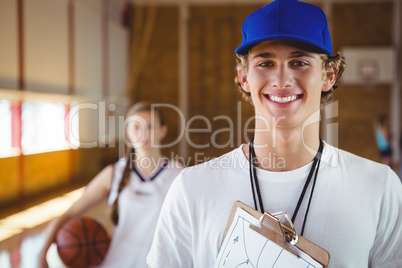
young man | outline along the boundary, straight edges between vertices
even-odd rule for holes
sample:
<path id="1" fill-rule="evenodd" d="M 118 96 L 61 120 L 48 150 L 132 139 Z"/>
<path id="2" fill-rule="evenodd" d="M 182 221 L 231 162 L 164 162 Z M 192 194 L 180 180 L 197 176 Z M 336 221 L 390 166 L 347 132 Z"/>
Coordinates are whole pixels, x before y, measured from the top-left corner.
<path id="1" fill-rule="evenodd" d="M 233 203 L 238 200 L 261 211 L 273 212 L 286 211 L 292 216 L 297 232 L 329 252 L 331 256 L 330 267 L 402 267 L 402 186 L 396 174 L 387 166 L 367 160 L 337 149 L 319 139 L 319 114 L 321 101 L 329 97 L 344 68 L 344 61 L 339 55 L 332 57 L 332 46 L 325 16 L 319 7 L 293 0 L 277 0 L 249 15 L 244 22 L 242 44 L 236 49 L 239 59 L 237 79 L 245 94 L 249 96 L 255 108 L 255 137 L 250 143 L 216 159 L 184 170 L 175 181 L 166 198 L 148 258 L 148 265 L 153 268 L 166 267 L 213 267 L 218 255 Z M 307 189 L 304 198 L 301 193 L 306 184 Z M 251 163 L 255 163 L 255 173 Z M 295 209 L 299 202 L 301 208 Z"/>

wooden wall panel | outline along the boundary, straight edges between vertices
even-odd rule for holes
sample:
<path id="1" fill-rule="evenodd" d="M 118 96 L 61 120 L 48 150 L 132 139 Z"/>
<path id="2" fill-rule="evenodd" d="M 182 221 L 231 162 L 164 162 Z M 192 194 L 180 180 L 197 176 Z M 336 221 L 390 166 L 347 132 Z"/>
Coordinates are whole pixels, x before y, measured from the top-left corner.
<path id="1" fill-rule="evenodd" d="M 178 21 L 179 11 L 177 7 L 171 6 L 164 6 L 162 7 L 157 7 L 154 26 L 145 60 L 140 69 L 139 78 L 136 85 L 132 90 L 131 98 L 132 102 L 143 101 L 147 101 L 178 106 Z M 171 108 L 165 108 L 164 110 L 168 127 L 169 128 L 167 137 L 163 141 L 164 144 L 169 144 L 174 142 L 180 134 L 180 117 L 178 113 Z M 177 154 L 178 150 L 178 144 L 176 143 L 168 148 L 163 149 L 163 153 L 168 156 Z M 149 8 L 145 8 L 145 19 L 149 12 Z"/>
<path id="2" fill-rule="evenodd" d="M 75 34 L 75 44 L 74 66 L 75 88 L 76 94 L 91 97 L 102 97 L 102 91 L 102 42 L 101 13 L 95 10 L 91 10 L 85 5 L 75 2 L 74 16 L 75 16 L 74 24 Z"/>
<path id="3" fill-rule="evenodd" d="M 367 158 L 377 161 L 379 161 L 379 155 L 374 135 L 374 124 L 380 115 L 385 115 L 390 116 L 390 96 L 391 87 L 374 87 L 370 88 L 362 86 L 358 87 L 341 85 L 338 91 L 335 95 L 339 101 L 339 147 L 346 150 Z M 338 51 L 344 46 L 392 46 L 392 23 L 393 19 L 392 2 L 388 1 L 383 2 L 351 3 L 344 3 L 334 4 L 333 9 L 333 31 L 332 35 L 334 47 L 334 51 Z"/>
<path id="4" fill-rule="evenodd" d="M 38 192 L 42 192 L 46 189 L 59 187 L 68 183 L 69 179 L 69 162 L 68 151 L 57 151 L 47 153 L 28 155 L 24 156 L 24 194 L 27 198 L 32 195 L 38 194 Z"/>
<path id="5" fill-rule="evenodd" d="M 109 61 L 108 59 L 109 64 L 108 68 L 109 78 L 109 95 L 112 96 L 125 97 L 125 87 L 127 78 L 128 62 L 127 53 L 128 55 L 128 32 L 115 22 L 109 22 L 108 29 L 109 36 Z"/>
<path id="6" fill-rule="evenodd" d="M 244 123 L 253 115 L 253 110 L 251 105 L 243 100 L 234 83 L 236 62 L 235 49 L 241 42 L 241 26 L 246 15 L 260 7 L 261 6 L 218 6 L 195 6 L 191 8 L 190 31 L 190 68 L 189 72 L 190 80 L 190 87 L 189 91 L 190 99 L 190 117 L 202 116 L 205 120 L 195 120 L 191 128 L 207 129 L 209 123 L 212 130 L 206 133 L 191 133 L 190 138 L 193 144 L 189 146 L 191 159 L 190 163 L 195 164 L 213 158 L 229 151 L 249 139 L 244 139 L 243 130 Z"/>
<path id="7" fill-rule="evenodd" d="M 21 182 L 19 174 L 21 161 L 19 157 L 0 158 L 0 210 L 9 206 L 26 202 L 47 194 L 52 191 L 59 190 L 66 187 L 80 186 L 85 185 L 94 178 L 97 173 L 106 166 L 118 160 L 118 148 L 103 148 L 81 149 L 76 150 L 66 150 L 39 154 L 25 155 L 22 160 L 24 166 L 22 180 Z M 22 196 L 20 191 L 22 189 Z"/>
<path id="8" fill-rule="evenodd" d="M 107 160 L 108 154 L 108 148 L 91 148 L 89 149 L 81 149 L 77 150 L 76 156 L 74 166 L 75 164 L 75 182 L 83 183 L 88 182 L 93 179 L 96 174 L 108 164 L 112 161 L 110 159 L 115 159 L 118 157 L 114 156 Z"/>
<path id="9" fill-rule="evenodd" d="M 392 44 L 392 30 L 393 14 L 392 10 L 393 6 L 391 1 L 384 0 L 384 1 L 360 3 L 341 3 L 333 5 L 333 14 L 332 35 L 334 51 L 338 50 L 343 46 L 362 46 L 366 45 L 375 46 L 386 46 Z"/>
<path id="10" fill-rule="evenodd" d="M 17 0 L 2 0 L 0 3 L 0 32 L 2 37 L 0 53 L 0 88 L 7 89 L 16 89 L 18 86 L 18 43 L 17 20 Z"/>
<path id="11" fill-rule="evenodd" d="M 388 87 L 377 87 L 370 89 L 363 87 L 341 87 L 339 97 L 339 147 L 375 161 L 380 161 L 374 134 L 376 121 L 380 115 L 385 115 L 390 116 L 390 108 L 389 104 L 391 96 L 391 89 Z"/>
<path id="12" fill-rule="evenodd" d="M 19 157 L 11 157 L 9 158 L 0 158 L 0 190 L 1 188 L 0 197 L 0 204 L 5 202 L 9 200 L 14 200 L 18 199 L 19 195 Z"/>
<path id="13" fill-rule="evenodd" d="M 23 1 L 24 5 L 24 38 L 25 60 L 24 64 L 25 70 L 25 82 L 27 90 L 44 92 L 68 94 L 68 56 L 67 13 L 67 2 L 63 1 L 43 0 L 37 0 L 35 1 Z"/>

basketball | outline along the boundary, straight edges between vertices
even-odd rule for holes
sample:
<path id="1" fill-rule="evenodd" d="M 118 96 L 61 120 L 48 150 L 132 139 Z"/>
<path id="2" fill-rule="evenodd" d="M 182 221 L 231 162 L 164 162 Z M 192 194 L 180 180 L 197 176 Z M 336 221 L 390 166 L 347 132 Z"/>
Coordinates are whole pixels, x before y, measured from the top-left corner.
<path id="1" fill-rule="evenodd" d="M 66 266 L 74 268 L 84 268 L 93 267 L 101 264 L 107 252 L 110 242 L 108 234 L 102 225 L 98 222 L 89 218 L 73 218 L 62 225 L 57 234 L 56 237 L 57 250 L 60 258 Z"/>

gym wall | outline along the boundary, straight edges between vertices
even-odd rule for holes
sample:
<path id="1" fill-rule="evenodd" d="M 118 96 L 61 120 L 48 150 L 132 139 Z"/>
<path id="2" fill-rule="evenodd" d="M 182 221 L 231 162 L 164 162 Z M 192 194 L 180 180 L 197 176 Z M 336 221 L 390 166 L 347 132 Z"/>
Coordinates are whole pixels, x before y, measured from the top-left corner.
<path id="1" fill-rule="evenodd" d="M 186 140 L 188 163 L 192 164 L 201 162 L 229 151 L 243 142 L 247 142 L 252 133 L 245 133 L 240 130 L 247 124 L 247 120 L 253 115 L 253 107 L 242 99 L 233 82 L 235 75 L 235 57 L 234 50 L 241 42 L 241 25 L 246 15 L 262 6 L 262 4 L 241 4 L 237 2 L 230 4 L 189 4 L 188 25 L 188 105 L 189 119 L 201 115 L 208 119 L 195 118 L 189 127 L 203 129 L 205 133 L 190 133 Z M 337 102 L 338 115 L 324 123 L 336 125 L 335 144 L 340 148 L 376 161 L 380 161 L 379 154 L 374 136 L 374 124 L 380 115 L 391 116 L 391 94 L 392 88 L 389 84 L 370 87 L 362 86 L 346 86 L 341 84 L 334 97 Z M 168 101 L 174 104 L 178 103 L 177 99 L 180 76 L 177 65 L 179 58 L 177 51 L 180 10 L 180 6 L 170 5 L 160 5 L 157 9 L 155 28 L 138 85 L 138 91 L 135 98 L 141 100 Z M 342 47 L 365 46 L 373 47 L 380 46 L 393 46 L 394 16 L 394 0 L 384 1 L 366 0 L 368 1 L 332 1 L 328 8 L 322 1 L 309 1 L 325 9 L 330 9 L 329 20 L 333 41 L 334 51 L 340 51 Z M 231 128 L 227 120 L 213 120 L 222 115 L 231 118 L 233 123 L 232 138 L 227 130 L 211 138 L 212 133 L 219 128 Z M 174 132 L 168 139 L 174 140 L 178 132 Z M 221 146 L 222 148 L 212 146 L 212 141 Z M 401 62 L 401 54 L 397 54 L 399 63 Z M 145 5 L 145 9 L 152 7 Z M 206 121 L 211 122 L 210 127 Z"/>
<path id="2" fill-rule="evenodd" d="M 391 86 L 375 86 L 371 88 L 364 86 L 348 86 L 342 85 L 337 95 L 339 102 L 339 147 L 375 161 L 380 161 L 379 155 L 374 134 L 374 126 L 381 114 L 391 117 Z M 393 31 L 395 26 L 393 24 L 393 2 L 389 1 L 368 1 L 364 3 L 344 3 L 334 4 L 332 10 L 332 15 L 333 19 L 332 30 L 334 50 L 338 51 L 345 46 L 393 46 Z"/>
<path id="3" fill-rule="evenodd" d="M 116 160 L 119 155 L 117 147 L 111 147 L 107 142 L 103 142 L 104 136 L 99 130 L 99 125 L 108 125 L 109 117 L 123 115 L 128 102 L 125 98 L 125 86 L 128 68 L 128 30 L 120 24 L 119 15 L 111 16 L 111 6 L 107 1 L 21 0 L 1 0 L 0 5 L 0 31 L 2 38 L 0 49 L 0 100 L 7 100 L 13 105 L 21 108 L 21 104 L 27 101 L 58 103 L 68 106 L 84 105 L 79 114 L 80 140 L 88 142 L 97 142 L 97 146 L 89 148 L 68 149 L 57 151 L 24 155 L 19 153 L 0 158 L 0 213 L 17 204 L 23 205 L 28 201 L 53 191 L 72 188 L 85 184 L 106 165 Z M 104 134 L 118 140 L 116 133 L 108 133 L 107 127 Z M 108 109 L 110 103 L 116 105 L 115 109 Z M 107 108 L 102 110 L 101 105 Z"/>

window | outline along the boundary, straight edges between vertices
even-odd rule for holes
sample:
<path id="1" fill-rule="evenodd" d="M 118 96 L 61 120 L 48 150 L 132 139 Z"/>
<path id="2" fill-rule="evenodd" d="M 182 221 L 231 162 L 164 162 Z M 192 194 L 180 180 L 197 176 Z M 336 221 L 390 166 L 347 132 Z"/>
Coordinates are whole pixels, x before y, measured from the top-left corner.
<path id="1" fill-rule="evenodd" d="M 11 105 L 9 101 L 5 100 L 0 100 L 0 124 L 1 128 L 0 135 L 0 157 L 6 157 L 11 155 L 12 153 L 12 128 L 11 117 L 12 119 L 11 112 Z"/>
<path id="2" fill-rule="evenodd" d="M 68 105 L 60 103 L 53 103 L 29 101 L 23 102 L 12 102 L 8 100 L 0 100 L 0 158 L 16 156 L 22 153 L 26 154 L 30 154 L 69 149 L 71 148 L 75 149 L 80 146 L 79 135 L 79 111 L 77 103 L 72 103 Z"/>
<path id="3" fill-rule="evenodd" d="M 22 127 L 21 131 L 22 133 L 21 144 L 23 153 L 28 154 L 39 153 L 51 151 L 69 149 L 68 140 L 69 133 L 66 137 L 65 128 L 65 117 L 66 109 L 64 104 L 60 103 L 30 102 L 24 102 L 22 105 L 21 121 Z"/>

